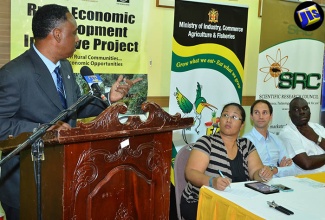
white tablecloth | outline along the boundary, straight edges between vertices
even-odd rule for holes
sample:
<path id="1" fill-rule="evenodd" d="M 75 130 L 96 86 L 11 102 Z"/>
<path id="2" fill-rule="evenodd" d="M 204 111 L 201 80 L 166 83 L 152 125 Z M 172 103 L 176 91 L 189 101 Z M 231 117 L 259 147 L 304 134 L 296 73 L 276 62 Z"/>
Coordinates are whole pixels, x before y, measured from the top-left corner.
<path id="1" fill-rule="evenodd" d="M 273 219 L 277 220 L 282 219 L 295 219 L 303 220 L 310 219 L 325 220 L 325 189 L 324 184 L 306 178 L 288 177 L 282 178 L 275 178 L 268 182 L 267 185 L 276 184 L 282 184 L 295 190 L 291 192 L 282 192 L 266 195 L 245 187 L 243 183 L 232 183 L 230 188 L 228 188 L 224 191 L 219 191 L 209 187 L 207 188 L 217 194 L 233 202 L 259 216 L 266 219 Z M 269 207 L 266 201 L 274 201 L 278 204 L 294 212 L 294 215 L 287 215 Z"/>

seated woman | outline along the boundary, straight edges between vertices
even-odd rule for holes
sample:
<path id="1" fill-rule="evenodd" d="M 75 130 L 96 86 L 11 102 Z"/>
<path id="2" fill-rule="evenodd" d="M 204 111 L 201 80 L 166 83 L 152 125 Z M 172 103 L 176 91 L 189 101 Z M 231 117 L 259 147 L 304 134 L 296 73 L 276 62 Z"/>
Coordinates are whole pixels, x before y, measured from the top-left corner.
<path id="1" fill-rule="evenodd" d="M 202 136 L 194 145 L 185 169 L 185 176 L 188 182 L 183 192 L 181 200 L 181 213 L 183 218 L 187 220 L 195 220 L 197 212 L 199 188 L 204 185 L 212 187 L 218 190 L 224 190 L 229 186 L 231 182 L 240 182 L 252 180 L 261 181 L 267 181 L 271 179 L 273 174 L 269 167 L 263 165 L 253 144 L 247 138 L 238 138 L 240 131 L 244 126 L 246 114 L 242 106 L 236 103 L 229 103 L 223 107 L 220 119 L 220 131 L 214 135 L 208 136 Z M 221 171 L 224 177 L 220 176 L 219 171 Z"/>

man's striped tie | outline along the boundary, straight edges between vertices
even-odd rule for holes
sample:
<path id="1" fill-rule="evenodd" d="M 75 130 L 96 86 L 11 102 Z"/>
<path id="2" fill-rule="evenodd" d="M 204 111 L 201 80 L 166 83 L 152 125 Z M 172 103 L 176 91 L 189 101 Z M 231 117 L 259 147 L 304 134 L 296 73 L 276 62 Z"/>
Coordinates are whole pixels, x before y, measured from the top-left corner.
<path id="1" fill-rule="evenodd" d="M 54 71 L 57 77 L 57 89 L 62 105 L 62 106 L 65 110 L 67 107 L 66 99 L 63 85 L 62 77 L 60 73 L 60 68 L 61 67 L 57 66 Z"/>

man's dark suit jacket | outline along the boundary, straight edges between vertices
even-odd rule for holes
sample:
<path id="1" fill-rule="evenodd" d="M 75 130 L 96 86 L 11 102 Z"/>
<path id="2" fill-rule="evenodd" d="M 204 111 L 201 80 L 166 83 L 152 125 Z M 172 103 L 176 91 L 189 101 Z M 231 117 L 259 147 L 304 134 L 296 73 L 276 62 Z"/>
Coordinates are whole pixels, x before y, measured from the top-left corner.
<path id="1" fill-rule="evenodd" d="M 52 77 L 47 67 L 32 47 L 30 49 L 5 65 L 0 70 L 0 140 L 7 139 L 8 135 L 15 136 L 23 132 L 30 132 L 41 124 L 48 123 L 57 117 L 63 109 Z M 19 208 L 19 156 L 15 156 L 2 166 L 0 185 L 0 200 L 11 207 Z M 67 60 L 61 60 L 61 72 L 65 88 L 67 103 L 68 107 L 75 103 L 81 95 L 80 89 L 76 81 L 75 75 L 70 64 Z M 103 110 L 104 106 L 97 99 L 90 104 L 70 117 L 67 121 L 70 125 L 75 126 L 77 117 L 88 117 L 97 115 Z"/>

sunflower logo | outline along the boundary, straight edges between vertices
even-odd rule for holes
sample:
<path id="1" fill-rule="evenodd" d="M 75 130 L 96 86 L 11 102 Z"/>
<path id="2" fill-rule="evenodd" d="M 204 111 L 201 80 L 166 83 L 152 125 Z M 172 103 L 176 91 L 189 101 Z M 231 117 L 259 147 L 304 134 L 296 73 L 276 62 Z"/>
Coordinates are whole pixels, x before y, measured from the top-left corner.
<path id="1" fill-rule="evenodd" d="M 276 55 L 275 59 L 270 56 L 271 55 L 266 55 L 266 58 L 269 64 L 269 66 L 260 68 L 259 71 L 260 71 L 266 74 L 264 80 L 264 82 L 266 82 L 272 78 L 274 78 L 275 89 L 276 88 L 278 88 L 278 79 L 279 75 L 283 72 L 288 72 L 289 70 L 288 68 L 284 67 L 284 65 L 288 59 L 288 56 L 286 56 L 282 57 L 281 53 L 281 49 L 279 48 L 276 53 Z"/>

